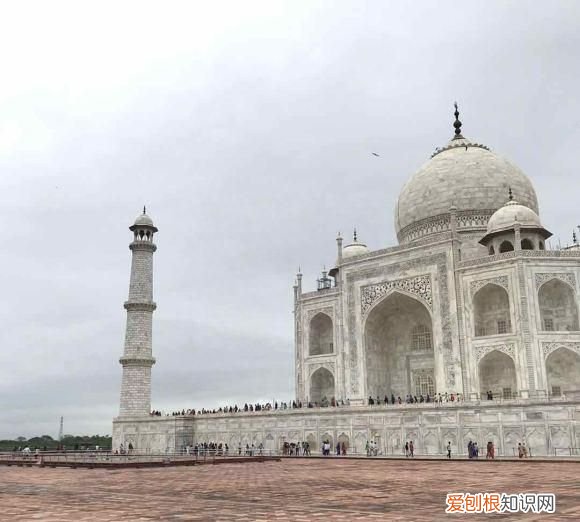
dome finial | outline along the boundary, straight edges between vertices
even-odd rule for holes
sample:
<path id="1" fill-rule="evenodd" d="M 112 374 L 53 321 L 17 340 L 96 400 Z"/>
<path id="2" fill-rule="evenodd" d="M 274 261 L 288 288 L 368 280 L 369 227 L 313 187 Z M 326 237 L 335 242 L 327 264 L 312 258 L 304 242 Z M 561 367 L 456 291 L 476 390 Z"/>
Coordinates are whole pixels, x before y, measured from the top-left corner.
<path id="1" fill-rule="evenodd" d="M 509 201 L 513 201 L 513 194 L 511 186 L 508 189 L 508 197 Z"/>
<path id="2" fill-rule="evenodd" d="M 577 235 L 576 237 L 576 233 L 574 230 L 572 236 L 573 240 L 573 244 L 576 245 L 578 244 Z"/>
<path id="3" fill-rule="evenodd" d="M 461 133 L 461 128 L 462 124 L 459 118 L 459 116 L 458 105 L 456 101 L 454 104 L 455 110 L 454 114 L 455 118 L 455 121 L 453 125 L 455 129 L 455 135 L 453 139 L 463 139 L 463 137 Z"/>
<path id="4" fill-rule="evenodd" d="M 355 227 L 354 229 L 353 237 L 355 244 L 357 241 L 357 231 Z"/>
<path id="5" fill-rule="evenodd" d="M 146 207 L 144 204 L 143 211 L 144 216 L 146 213 Z"/>

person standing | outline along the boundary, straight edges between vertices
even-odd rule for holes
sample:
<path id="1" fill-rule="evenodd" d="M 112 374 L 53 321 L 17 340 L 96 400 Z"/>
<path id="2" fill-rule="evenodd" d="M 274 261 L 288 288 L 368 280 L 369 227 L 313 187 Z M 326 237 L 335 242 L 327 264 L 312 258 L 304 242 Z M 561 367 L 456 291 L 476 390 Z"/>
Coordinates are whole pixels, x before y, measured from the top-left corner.
<path id="1" fill-rule="evenodd" d="M 447 448 L 447 458 L 450 459 L 451 459 L 451 443 L 452 442 L 448 441 Z"/>
<path id="2" fill-rule="evenodd" d="M 490 441 L 488 441 L 486 451 L 486 459 L 490 459 L 492 458 L 491 453 L 492 455 L 492 447 L 493 443 Z"/>
<path id="3" fill-rule="evenodd" d="M 409 445 L 408 440 L 405 444 L 404 448 L 405 450 L 405 456 L 408 457 L 409 457 Z"/>
<path id="4" fill-rule="evenodd" d="M 413 441 L 410 441 L 409 446 L 410 457 L 414 457 L 414 446 Z"/>

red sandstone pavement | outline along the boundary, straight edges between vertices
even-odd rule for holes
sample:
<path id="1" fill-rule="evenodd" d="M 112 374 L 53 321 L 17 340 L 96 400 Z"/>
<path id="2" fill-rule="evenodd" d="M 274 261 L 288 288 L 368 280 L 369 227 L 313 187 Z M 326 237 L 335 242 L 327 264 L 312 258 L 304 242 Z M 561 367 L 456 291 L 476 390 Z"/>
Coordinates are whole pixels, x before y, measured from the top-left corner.
<path id="1" fill-rule="evenodd" d="M 489 462 L 481 463 L 455 461 L 379 461 L 295 458 L 278 462 L 195 466 L 186 468 L 105 470 L 0 467 L 0 521 L 146 521 L 150 520 L 187 521 L 301 521 L 323 520 L 336 521 L 389 520 L 397 521 L 480 520 L 496 517 L 505 520 L 580 520 L 580 463 Z M 519 493 L 534 492 L 556 493 L 556 513 L 504 515 L 445 514 L 447 492 L 495 492 Z"/>

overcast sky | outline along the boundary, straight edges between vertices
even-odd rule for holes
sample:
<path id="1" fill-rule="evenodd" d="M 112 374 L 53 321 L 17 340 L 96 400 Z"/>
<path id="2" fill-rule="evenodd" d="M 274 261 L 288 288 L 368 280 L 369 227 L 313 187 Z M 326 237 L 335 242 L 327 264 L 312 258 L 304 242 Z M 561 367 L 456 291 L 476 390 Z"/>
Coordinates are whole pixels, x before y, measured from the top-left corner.
<path id="1" fill-rule="evenodd" d="M 60 415 L 65 415 L 65 433 L 111 433 L 111 418 L 118 413 L 125 317 L 130 265 L 129 226 L 145 203 L 158 228 L 155 282 L 153 408 L 215 407 L 223 403 L 292 398 L 293 391 L 292 285 L 298 264 L 303 267 L 305 288 L 311 290 L 323 265 L 330 266 L 336 257 L 335 234 L 349 235 L 354 225 L 372 250 L 395 244 L 393 205 L 404 182 L 432 153 L 452 136 L 453 100 L 460 102 L 464 133 L 508 157 L 531 177 L 538 193 L 543 223 L 565 244 L 580 221 L 577 208 L 580 129 L 580 2 L 522 2 L 254 1 L 221 2 L 2 2 L 0 12 L 0 215 L 2 284 L 0 346 L 0 438 L 57 433 Z"/>

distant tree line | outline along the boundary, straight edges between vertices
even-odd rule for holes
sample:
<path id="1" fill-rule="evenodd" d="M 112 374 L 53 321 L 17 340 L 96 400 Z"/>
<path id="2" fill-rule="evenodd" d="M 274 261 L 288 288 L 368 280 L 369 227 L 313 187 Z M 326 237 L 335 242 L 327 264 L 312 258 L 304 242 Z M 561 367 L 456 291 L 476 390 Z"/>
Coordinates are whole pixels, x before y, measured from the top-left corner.
<path id="1" fill-rule="evenodd" d="M 21 436 L 14 440 L 0 440 L 0 451 L 11 451 L 15 448 L 21 448 L 28 447 L 32 450 L 38 449 L 41 450 L 53 450 L 62 449 L 73 450 L 94 449 L 97 445 L 101 449 L 111 449 L 112 439 L 110 435 L 98 435 L 86 436 L 64 435 L 61 441 L 56 440 L 48 435 L 43 435 L 27 439 Z"/>

